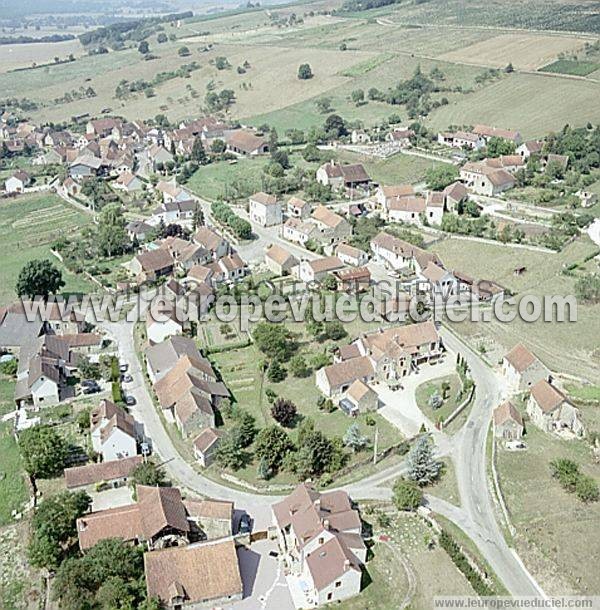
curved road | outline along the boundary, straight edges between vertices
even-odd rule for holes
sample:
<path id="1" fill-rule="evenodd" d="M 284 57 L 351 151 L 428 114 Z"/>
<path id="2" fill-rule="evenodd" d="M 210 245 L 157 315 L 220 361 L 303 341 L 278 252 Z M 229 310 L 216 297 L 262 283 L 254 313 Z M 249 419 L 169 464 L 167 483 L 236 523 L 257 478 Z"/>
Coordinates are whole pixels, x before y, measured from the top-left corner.
<path id="1" fill-rule="evenodd" d="M 461 501 L 461 508 L 429 495 L 426 500 L 431 509 L 452 521 L 471 538 L 497 575 L 512 595 L 539 596 L 544 594 L 516 554 L 507 544 L 496 519 L 488 484 L 486 465 L 486 441 L 493 407 L 502 399 L 505 389 L 502 380 L 481 359 L 478 355 L 463 344 L 449 331 L 442 329 L 442 337 L 448 348 L 465 356 L 477 386 L 476 397 L 465 426 L 453 437 L 450 454 L 454 461 Z M 230 500 L 247 510 L 254 518 L 257 525 L 266 526 L 271 514 L 270 505 L 279 498 L 234 489 L 209 479 L 194 470 L 180 455 L 163 426 L 147 388 L 142 367 L 135 350 L 133 322 L 121 321 L 101 324 L 119 345 L 119 359 L 128 363 L 133 380 L 125 389 L 136 398 L 137 403 L 130 411 L 144 425 L 146 435 L 151 438 L 155 453 L 159 455 L 169 476 L 187 489 L 206 496 Z M 396 465 L 344 488 L 356 499 L 391 499 L 391 488 L 380 486 L 404 473 L 404 465 Z"/>

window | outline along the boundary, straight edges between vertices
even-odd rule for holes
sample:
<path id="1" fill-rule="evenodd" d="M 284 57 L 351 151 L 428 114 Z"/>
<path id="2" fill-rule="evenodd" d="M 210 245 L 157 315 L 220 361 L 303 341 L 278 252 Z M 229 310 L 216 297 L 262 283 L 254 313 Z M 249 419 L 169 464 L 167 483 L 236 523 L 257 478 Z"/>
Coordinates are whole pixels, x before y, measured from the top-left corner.
<path id="1" fill-rule="evenodd" d="M 331 592 L 330 591 L 327 595 L 327 600 L 330 601 L 333 597 L 333 593 Z"/>
<path id="2" fill-rule="evenodd" d="M 336 581 L 335 586 L 337 588 L 341 587 L 341 583 L 342 585 L 341 581 Z"/>
<path id="3" fill-rule="evenodd" d="M 321 536 L 318 540 L 318 542 L 320 545 L 324 544 L 324 538 L 322 537 Z"/>

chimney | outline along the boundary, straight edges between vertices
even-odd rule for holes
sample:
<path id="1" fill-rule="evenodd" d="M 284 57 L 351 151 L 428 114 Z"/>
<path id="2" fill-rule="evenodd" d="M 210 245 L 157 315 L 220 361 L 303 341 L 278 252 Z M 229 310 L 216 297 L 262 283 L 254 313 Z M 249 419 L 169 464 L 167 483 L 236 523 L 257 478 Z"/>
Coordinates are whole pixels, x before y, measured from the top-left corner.
<path id="1" fill-rule="evenodd" d="M 327 530 L 331 529 L 330 528 L 330 521 L 327 519 L 325 519 L 323 523 L 324 528 Z"/>
<path id="2" fill-rule="evenodd" d="M 349 559 L 346 558 L 344 561 L 344 571 L 348 570 L 350 566 L 350 562 Z"/>

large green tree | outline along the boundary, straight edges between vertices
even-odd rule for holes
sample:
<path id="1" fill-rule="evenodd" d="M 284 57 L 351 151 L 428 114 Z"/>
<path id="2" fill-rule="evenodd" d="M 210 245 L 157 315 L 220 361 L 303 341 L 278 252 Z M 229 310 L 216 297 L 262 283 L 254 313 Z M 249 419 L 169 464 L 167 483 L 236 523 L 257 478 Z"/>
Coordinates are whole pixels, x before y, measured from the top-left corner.
<path id="1" fill-rule="evenodd" d="M 415 511 L 421 503 L 423 498 L 423 492 L 419 485 L 413 481 L 404 479 L 399 479 L 394 483 L 393 490 L 393 500 L 394 504 L 398 510 L 409 511 Z"/>
<path id="2" fill-rule="evenodd" d="M 18 296 L 33 299 L 36 297 L 42 297 L 46 301 L 50 294 L 56 294 L 65 284 L 62 277 L 62 273 L 49 259 L 35 259 L 26 263 L 21 270 L 18 276 L 15 290 Z"/>
<path id="3" fill-rule="evenodd" d="M 270 472 L 276 472 L 281 466 L 286 455 L 290 452 L 294 452 L 294 445 L 288 435 L 282 428 L 277 425 L 272 425 L 261 430 L 258 435 L 255 444 L 255 453 L 258 458 L 263 461 Z"/>
<path id="4" fill-rule="evenodd" d="M 442 190 L 458 179 L 459 174 L 458 170 L 454 165 L 444 164 L 439 166 L 430 168 L 426 172 L 426 181 L 428 188 L 437 191 Z"/>
<path id="5" fill-rule="evenodd" d="M 133 488 L 137 485 L 156 486 L 165 486 L 169 483 L 163 469 L 155 464 L 152 460 L 148 460 L 135 467 L 131 474 L 130 481 Z"/>
<path id="6" fill-rule="evenodd" d="M 283 325 L 264 322 L 260 322 L 255 328 L 253 332 L 253 338 L 258 348 L 267 356 L 272 359 L 282 361 L 286 361 L 296 352 L 298 345 L 292 333 Z"/>
<path id="7" fill-rule="evenodd" d="M 428 485 L 438 478 L 440 473 L 442 464 L 434 457 L 434 446 L 429 436 L 423 434 L 416 442 L 411 449 L 407 458 L 408 472 L 408 478 L 421 486 Z"/>
<path id="8" fill-rule="evenodd" d="M 26 471 L 34 478 L 48 478 L 59 475 L 63 470 L 68 451 L 67 444 L 63 437 L 53 428 L 47 425 L 39 425 L 20 432 L 19 445 Z"/>
<path id="9" fill-rule="evenodd" d="M 98 246 L 101 253 L 106 256 L 111 257 L 123 253 L 128 240 L 125 220 L 122 209 L 120 204 L 115 203 L 106 205 L 102 210 L 99 216 L 98 223 Z"/>

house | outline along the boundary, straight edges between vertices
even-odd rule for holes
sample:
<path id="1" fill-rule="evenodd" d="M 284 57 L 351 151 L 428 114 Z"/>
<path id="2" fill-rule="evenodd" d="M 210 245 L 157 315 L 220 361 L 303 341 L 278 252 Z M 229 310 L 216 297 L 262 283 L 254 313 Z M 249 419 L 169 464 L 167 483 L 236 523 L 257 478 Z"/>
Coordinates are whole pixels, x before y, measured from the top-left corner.
<path id="1" fill-rule="evenodd" d="M 205 265 L 194 265 L 188 270 L 186 278 L 187 282 L 194 285 L 203 284 L 207 284 L 212 286 L 214 273 L 212 269 Z"/>
<path id="2" fill-rule="evenodd" d="M 494 431 L 494 437 L 506 440 L 516 440 L 522 438 L 524 430 L 523 420 L 520 414 L 511 401 L 506 401 L 494 409 L 493 413 Z"/>
<path id="3" fill-rule="evenodd" d="M 352 228 L 347 220 L 323 205 L 319 205 L 313 211 L 311 215 L 311 219 L 319 231 L 313 235 L 313 239 L 315 239 L 324 245 L 336 244 L 349 238 L 352 234 Z"/>
<path id="4" fill-rule="evenodd" d="M 315 224 L 304 221 L 298 218 L 288 218 L 284 224 L 282 230 L 282 237 L 287 240 L 305 246 L 309 240 L 315 240 L 318 230 Z"/>
<path id="5" fill-rule="evenodd" d="M 281 224 L 283 221 L 282 206 L 275 196 L 267 194 L 263 192 L 259 192 L 249 197 L 249 211 L 250 219 L 261 226 L 267 227 Z"/>
<path id="6" fill-rule="evenodd" d="M 532 385 L 530 397 L 527 403 L 526 410 L 533 424 L 545 432 L 565 433 L 579 437 L 583 436 L 585 432 L 579 410 L 571 404 L 563 393 L 547 381 L 543 379 Z"/>
<path id="7" fill-rule="evenodd" d="M 31 179 L 30 175 L 26 172 L 22 170 L 17 170 L 14 174 L 5 181 L 5 189 L 6 193 L 12 194 L 19 193 L 23 193 L 26 187 L 31 183 Z"/>
<path id="8" fill-rule="evenodd" d="M 316 371 L 316 384 L 323 394 L 330 398 L 339 397 L 344 394 L 355 381 L 359 380 L 366 384 L 375 380 L 375 370 L 369 356 L 360 356 L 339 363 L 331 364 Z"/>
<path id="9" fill-rule="evenodd" d="M 443 191 L 445 209 L 449 212 L 454 212 L 459 205 L 467 201 L 468 197 L 468 190 L 462 182 L 456 181 L 446 187 Z"/>
<path id="10" fill-rule="evenodd" d="M 203 468 L 207 467 L 213 462 L 215 451 L 222 437 L 222 433 L 218 430 L 211 427 L 207 427 L 193 440 L 193 446 L 194 456 Z"/>
<path id="11" fill-rule="evenodd" d="M 498 157 L 484 159 L 484 163 L 489 167 L 495 169 L 504 169 L 512 174 L 525 166 L 525 162 L 522 156 L 516 154 L 511 155 L 502 155 Z"/>
<path id="12" fill-rule="evenodd" d="M 583 190 L 578 190 L 575 194 L 579 199 L 581 203 L 581 207 L 585 208 L 592 207 L 596 203 L 598 199 L 597 194 L 592 192 Z"/>
<path id="13" fill-rule="evenodd" d="M 219 234 L 213 230 L 205 226 L 202 226 L 197 229 L 192 238 L 194 242 L 211 252 L 213 260 L 219 259 L 229 254 L 229 243 Z"/>
<path id="14" fill-rule="evenodd" d="M 140 242 L 146 241 L 147 237 L 154 231 L 154 227 L 149 224 L 143 220 L 131 220 L 126 226 L 126 230 L 130 241 L 136 240 Z"/>
<path id="15" fill-rule="evenodd" d="M 342 269 L 334 272 L 334 276 L 336 277 L 338 290 L 350 293 L 360 293 L 368 290 L 371 282 L 371 273 L 367 267 L 354 267 L 356 268 Z"/>
<path id="16" fill-rule="evenodd" d="M 351 134 L 351 140 L 352 144 L 366 144 L 371 142 L 371 138 L 369 134 L 365 131 L 361 129 L 354 129 Z"/>
<path id="17" fill-rule="evenodd" d="M 285 275 L 291 272 L 292 268 L 296 267 L 299 263 L 298 259 L 286 250 L 275 244 L 269 248 L 265 254 L 265 262 L 270 271 L 279 276 Z"/>
<path id="18" fill-rule="evenodd" d="M 178 610 L 223 607 L 243 598 L 243 585 L 239 568 L 235 542 L 231 539 L 218 542 L 205 542 L 178 548 L 170 548 L 144 553 L 144 567 L 148 599 L 156 598 L 160 601 L 161 607 Z"/>
<path id="19" fill-rule="evenodd" d="M 106 137 L 112 134 L 116 127 L 118 130 L 123 122 L 119 119 L 108 117 L 109 118 L 94 119 L 89 121 L 86 125 L 86 133 L 93 136 L 100 137 Z"/>
<path id="20" fill-rule="evenodd" d="M 460 284 L 459 290 L 463 292 L 467 291 L 470 292 L 472 299 L 481 302 L 490 302 L 502 297 L 505 293 L 505 288 L 496 282 L 485 279 L 475 279 L 459 271 L 454 270 L 452 274 L 456 277 Z"/>
<path id="21" fill-rule="evenodd" d="M 402 222 L 412 224 L 421 224 L 421 216 L 424 216 L 427 208 L 427 204 L 425 198 L 418 196 L 406 196 L 408 197 L 394 198 L 388 204 L 385 216 L 388 220 L 396 222 Z"/>
<path id="22" fill-rule="evenodd" d="M 378 396 L 371 388 L 362 381 L 357 379 L 351 385 L 347 391 L 345 397 L 340 401 L 339 405 L 342 410 L 348 414 L 354 416 L 360 413 L 377 410 L 378 406 Z"/>
<path id="23" fill-rule="evenodd" d="M 131 457 L 67 468 L 64 471 L 66 488 L 72 490 L 92 487 L 97 491 L 99 487 L 112 488 L 124 487 L 127 484 L 132 473 L 144 460 L 143 455 L 136 455 Z"/>
<path id="24" fill-rule="evenodd" d="M 287 203 L 287 213 L 289 217 L 296 218 L 305 219 L 310 216 L 311 211 L 312 207 L 310 203 L 297 197 L 291 197 Z"/>
<path id="25" fill-rule="evenodd" d="M 425 268 L 421 270 L 419 274 L 422 280 L 427 283 L 429 289 L 434 296 L 440 296 L 444 298 L 457 294 L 459 290 L 459 281 L 453 273 L 442 266 L 430 261 Z"/>
<path id="26" fill-rule="evenodd" d="M 37 409 L 46 406 L 57 405 L 63 398 L 63 391 L 66 381 L 62 366 L 57 359 L 36 354 L 27 358 L 23 355 L 23 349 L 19 358 L 19 370 L 17 374 L 17 382 L 15 388 L 15 401 L 17 405 L 31 403 Z"/>
<path id="27" fill-rule="evenodd" d="M 132 274 L 137 277 L 140 283 L 150 281 L 154 281 L 160 277 L 170 275 L 173 271 L 175 261 L 168 251 L 164 249 L 158 248 L 159 249 L 149 250 L 136 255 L 129 264 L 129 269 Z"/>
<path id="28" fill-rule="evenodd" d="M 165 307 L 159 308 L 161 311 L 153 311 L 153 307 L 149 309 L 146 318 L 146 329 L 148 340 L 151 345 L 160 343 L 173 336 L 181 335 L 190 328 L 190 322 L 188 318 L 188 313 L 183 311 L 175 305 L 170 304 Z"/>
<path id="29" fill-rule="evenodd" d="M 212 253 L 203 247 L 195 243 L 179 237 L 169 236 L 164 239 L 160 245 L 160 249 L 166 249 L 176 262 L 176 266 L 179 270 L 186 271 L 197 265 L 201 265 L 209 263 L 212 259 Z"/>
<path id="30" fill-rule="evenodd" d="M 411 146 L 411 138 L 415 137 L 415 133 L 412 129 L 400 128 L 395 128 L 386 135 L 386 140 L 393 143 L 401 148 L 407 148 Z"/>
<path id="31" fill-rule="evenodd" d="M 152 216 L 148 221 L 152 226 L 157 226 L 163 223 L 164 225 L 177 224 L 187 228 L 191 228 L 193 224 L 195 216 L 200 208 L 200 204 L 195 200 L 189 199 L 184 201 L 176 201 L 164 202 L 156 207 L 153 211 Z"/>
<path id="32" fill-rule="evenodd" d="M 134 418 L 120 407 L 108 400 L 104 399 L 90 411 L 90 424 L 92 447 L 96 453 L 100 454 L 105 462 L 131 457 L 137 455 L 137 447 L 138 435 Z"/>
<path id="33" fill-rule="evenodd" d="M 202 362 L 206 378 L 212 381 L 218 381 L 208 360 L 204 359 L 201 355 L 193 339 L 186 337 L 174 335 L 162 342 L 151 345 L 145 349 L 146 365 L 146 370 L 150 381 L 154 384 L 173 368 L 182 356 L 187 355 L 196 360 Z"/>
<path id="34" fill-rule="evenodd" d="M 369 257 L 367 253 L 360 249 L 349 245 L 345 243 L 340 243 L 335 250 L 335 255 L 345 264 L 353 266 L 363 266 L 368 263 Z"/>
<path id="35" fill-rule="evenodd" d="M 395 271 L 405 271 L 410 273 L 419 272 L 431 262 L 443 267 L 441 259 L 435 254 L 426 251 L 410 243 L 381 231 L 376 237 L 371 240 L 370 245 L 375 260 L 385 265 L 386 267 Z"/>
<path id="36" fill-rule="evenodd" d="M 129 171 L 125 171 L 120 173 L 117 179 L 113 183 L 114 188 L 130 193 L 143 190 L 145 183 L 136 175 Z"/>
<path id="37" fill-rule="evenodd" d="M 233 536 L 234 503 L 229 501 L 215 500 L 209 500 L 185 499 L 184 505 L 188 514 L 188 517 L 195 527 L 201 531 L 204 539 L 213 540 Z"/>
<path id="38" fill-rule="evenodd" d="M 515 179 L 506 169 L 496 169 L 481 160 L 480 162 L 467 162 L 460 170 L 460 178 L 465 183 L 466 187 L 478 194 L 489 196 L 495 196 L 500 194 L 505 191 L 514 187 L 516 183 Z"/>
<path id="39" fill-rule="evenodd" d="M 81 185 L 70 176 L 67 176 L 63 182 L 62 186 L 62 190 L 67 196 L 76 197 L 80 194 L 81 190 Z"/>
<path id="40" fill-rule="evenodd" d="M 325 186 L 330 186 L 334 189 L 339 190 L 344 188 L 351 189 L 368 187 L 371 180 L 362 164 L 352 164 L 348 165 L 338 164 L 333 160 L 331 162 L 324 164 L 317 169 L 316 176 L 317 181 Z"/>
<path id="41" fill-rule="evenodd" d="M 96 157 L 89 155 L 83 155 L 74 160 L 69 167 L 69 175 L 74 179 L 91 177 L 100 174 L 102 167 L 102 160 Z"/>
<path id="42" fill-rule="evenodd" d="M 78 355 L 90 356 L 99 353 L 105 342 L 101 334 L 95 333 L 77 333 L 73 334 L 63 334 L 58 338 L 65 343 L 72 354 L 77 358 Z"/>
<path id="43" fill-rule="evenodd" d="M 533 155 L 541 155 L 543 147 L 543 142 L 538 140 L 532 140 L 521 143 L 516 149 L 515 153 L 519 155 L 525 159 L 529 159 Z"/>
<path id="44" fill-rule="evenodd" d="M 180 202 L 189 201 L 192 197 L 189 192 L 177 185 L 175 178 L 168 181 L 159 181 L 154 189 L 162 196 L 164 203 Z"/>
<path id="45" fill-rule="evenodd" d="M 174 162 L 174 158 L 172 154 L 159 144 L 152 144 L 147 150 L 147 156 L 154 172 L 155 171 L 169 163 L 169 164 Z"/>
<path id="46" fill-rule="evenodd" d="M 549 153 L 546 158 L 542 160 L 542 164 L 544 168 L 547 168 L 549 163 L 551 163 L 559 167 L 562 171 L 566 171 L 569 161 L 568 155 L 555 154 Z"/>
<path id="47" fill-rule="evenodd" d="M 437 139 L 439 144 L 461 149 L 467 148 L 473 150 L 478 150 L 484 147 L 486 143 L 485 139 L 480 135 L 472 132 L 462 131 L 459 131 L 452 132 L 440 132 Z"/>
<path id="48" fill-rule="evenodd" d="M 527 348 L 521 342 L 512 348 L 504 357 L 502 363 L 502 373 L 508 384 L 511 391 L 516 392 L 528 390 L 539 381 L 544 380 L 549 380 L 551 377 L 549 369 Z"/>
<path id="49" fill-rule="evenodd" d="M 225 282 L 234 282 L 244 277 L 246 273 L 246 264 L 241 258 L 237 252 L 227 255 L 212 263 L 208 266 L 212 273 L 211 280 L 213 283 L 217 284 Z"/>
<path id="50" fill-rule="evenodd" d="M 172 368 L 154 384 L 154 389 L 160 404 L 168 418 L 176 422 L 183 436 L 187 436 L 193 432 L 206 427 L 215 427 L 215 421 L 214 408 L 218 406 L 222 398 L 229 398 L 229 392 L 223 383 L 211 380 L 210 375 L 214 375 L 212 368 L 208 371 L 205 362 L 196 359 L 187 355 L 180 357 L 176 365 Z"/>
<path id="51" fill-rule="evenodd" d="M 225 137 L 226 146 L 229 151 L 236 154 L 254 156 L 269 153 L 269 147 L 268 142 L 262 137 L 248 130 L 240 129 L 229 132 Z"/>
<path id="52" fill-rule="evenodd" d="M 473 128 L 472 132 L 483 138 L 487 144 L 492 137 L 495 137 L 507 140 L 514 143 L 515 145 L 519 145 L 522 140 L 521 135 L 518 131 L 492 127 L 485 125 L 477 125 Z"/>
<path id="53" fill-rule="evenodd" d="M 323 281 L 327 275 L 344 267 L 343 263 L 335 256 L 331 256 L 312 260 L 305 260 L 300 263 L 298 271 L 299 277 L 300 280 L 307 283 Z"/>
<path id="54" fill-rule="evenodd" d="M 272 506 L 273 519 L 270 532 L 277 540 L 282 557 L 288 573 L 287 584 L 295 590 L 293 594 L 298 608 L 312 608 L 333 602 L 339 602 L 358 594 L 361 587 L 362 566 L 366 560 L 366 547 L 362 538 L 362 525 L 358 511 L 354 509 L 347 493 L 341 490 L 320 493 L 309 483 L 302 483 L 288 496 Z"/>

